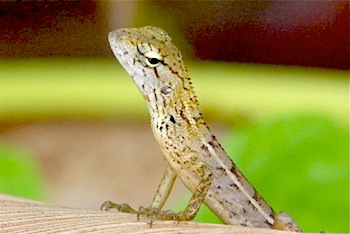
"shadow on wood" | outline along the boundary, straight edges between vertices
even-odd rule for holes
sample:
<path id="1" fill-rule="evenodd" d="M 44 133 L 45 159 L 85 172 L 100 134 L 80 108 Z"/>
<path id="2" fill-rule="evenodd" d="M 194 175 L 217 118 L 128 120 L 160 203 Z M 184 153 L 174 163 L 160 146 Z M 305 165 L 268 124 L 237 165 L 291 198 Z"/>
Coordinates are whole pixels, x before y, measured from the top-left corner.
<path id="1" fill-rule="evenodd" d="M 144 218 L 138 221 L 135 215 L 120 213 L 113 211 L 88 210 L 62 207 L 7 195 L 0 194 L 0 233 L 16 233 L 39 232 L 47 233 L 48 232 L 64 232 L 77 233 L 88 232 L 111 233 L 204 233 L 254 233 L 273 233 L 280 234 L 288 232 L 267 229 L 251 228 L 218 224 L 212 224 L 191 222 L 161 221 L 155 221 L 151 229 L 148 220 Z"/>

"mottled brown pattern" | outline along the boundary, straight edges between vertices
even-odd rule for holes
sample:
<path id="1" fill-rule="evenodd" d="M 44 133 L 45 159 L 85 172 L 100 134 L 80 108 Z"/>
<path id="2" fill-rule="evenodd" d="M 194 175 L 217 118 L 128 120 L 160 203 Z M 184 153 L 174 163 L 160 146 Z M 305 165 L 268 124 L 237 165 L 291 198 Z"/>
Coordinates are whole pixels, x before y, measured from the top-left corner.
<path id="1" fill-rule="evenodd" d="M 162 219 L 189 220 L 193 219 L 203 202 L 226 224 L 268 228 L 279 227 L 274 224 L 278 216 L 256 191 L 227 155 L 207 126 L 203 119 L 180 52 L 171 42 L 171 38 L 161 29 L 150 26 L 140 28 L 129 28 L 116 30 L 109 34 L 109 40 L 115 56 L 130 75 L 141 93 L 145 98 L 150 113 L 152 130 L 161 148 L 168 163 L 165 174 L 160 184 L 157 192 L 149 208 L 142 208 L 139 213 Z M 179 213 L 161 210 L 170 192 L 176 177 L 178 176 L 193 194 L 192 198 L 184 211 Z M 285 230 L 301 231 L 291 218 L 285 219 L 279 223 L 287 222 Z M 165 88 L 171 92 L 162 92 Z M 129 212 L 130 209 L 121 211 Z"/>

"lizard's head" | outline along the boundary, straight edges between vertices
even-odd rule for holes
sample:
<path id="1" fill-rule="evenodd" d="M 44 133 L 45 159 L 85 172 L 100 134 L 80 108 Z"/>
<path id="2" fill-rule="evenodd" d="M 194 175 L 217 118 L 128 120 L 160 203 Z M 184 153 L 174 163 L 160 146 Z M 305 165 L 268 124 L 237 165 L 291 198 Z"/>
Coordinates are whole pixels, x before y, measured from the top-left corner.
<path id="1" fill-rule="evenodd" d="M 150 26 L 140 28 L 128 28 L 115 30 L 109 33 L 109 41 L 112 49 L 116 57 L 134 81 L 150 107 L 155 108 L 154 104 L 158 102 L 164 102 L 164 104 L 170 104 L 175 100 L 188 96 L 184 93 L 191 91 L 191 87 L 186 69 L 183 63 L 181 53 L 171 42 L 171 37 L 163 30 L 159 28 Z"/>

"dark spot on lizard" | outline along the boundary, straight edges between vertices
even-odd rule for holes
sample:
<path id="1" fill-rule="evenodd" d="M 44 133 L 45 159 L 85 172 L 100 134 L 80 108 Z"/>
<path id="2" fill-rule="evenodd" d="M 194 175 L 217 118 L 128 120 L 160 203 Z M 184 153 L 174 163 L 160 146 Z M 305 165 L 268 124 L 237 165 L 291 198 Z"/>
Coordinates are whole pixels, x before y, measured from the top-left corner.
<path id="1" fill-rule="evenodd" d="M 207 150 L 207 148 L 204 144 L 201 146 L 201 150 Z"/>
<path id="2" fill-rule="evenodd" d="M 225 200 L 225 203 L 232 205 L 233 203 L 227 200 Z"/>
<path id="3" fill-rule="evenodd" d="M 241 174 L 237 169 L 235 165 L 233 165 L 230 170 L 232 173 L 236 175 L 238 179 L 241 179 Z"/>
<path id="4" fill-rule="evenodd" d="M 171 114 L 170 119 L 170 120 L 174 125 L 176 122 L 173 116 Z"/>
<path id="5" fill-rule="evenodd" d="M 224 173 L 225 169 L 222 167 L 217 167 L 216 170 L 223 171 Z"/>
<path id="6" fill-rule="evenodd" d="M 230 186 L 236 188 L 238 191 L 239 189 L 239 188 L 237 184 L 233 183 L 231 184 L 230 185 Z"/>
<path id="7" fill-rule="evenodd" d="M 207 143 L 210 144 L 214 149 L 215 147 L 215 146 L 214 142 L 210 141 Z"/>
<path id="8" fill-rule="evenodd" d="M 168 67 L 168 68 L 171 72 L 179 77 L 180 77 L 181 80 L 184 80 L 186 78 L 181 76 L 180 76 L 178 72 L 173 69 L 171 69 L 173 68 L 164 62 L 163 63 L 164 65 Z"/>
<path id="9" fill-rule="evenodd" d="M 156 102 L 158 102 L 158 98 L 156 93 L 156 89 L 153 89 L 153 91 L 154 97 Z M 157 106 L 157 105 L 156 104 L 156 106 Z M 158 110 L 158 107 L 157 108 Z"/>
<path id="10" fill-rule="evenodd" d="M 273 223 L 272 225 L 269 221 L 268 223 L 268 220 L 263 221 L 270 226 L 273 226 Z M 274 219 L 271 215 L 270 217 Z"/>
<path id="11" fill-rule="evenodd" d="M 163 97 L 163 104 L 162 102 L 164 108 L 165 105 L 166 106 L 167 106 L 166 101 Z"/>
<path id="12" fill-rule="evenodd" d="M 154 67 L 154 71 L 157 78 L 159 79 L 159 75 L 156 67 Z"/>
<path id="13" fill-rule="evenodd" d="M 185 83 L 183 83 L 183 89 L 187 91 L 189 91 L 189 90 L 185 85 Z"/>
<path id="14" fill-rule="evenodd" d="M 201 122 L 202 117 L 200 116 L 198 117 L 194 117 L 192 118 L 198 122 Z"/>
<path id="15" fill-rule="evenodd" d="M 185 122 L 189 125 L 191 125 L 190 121 L 184 113 L 183 110 L 180 109 L 180 115 Z"/>

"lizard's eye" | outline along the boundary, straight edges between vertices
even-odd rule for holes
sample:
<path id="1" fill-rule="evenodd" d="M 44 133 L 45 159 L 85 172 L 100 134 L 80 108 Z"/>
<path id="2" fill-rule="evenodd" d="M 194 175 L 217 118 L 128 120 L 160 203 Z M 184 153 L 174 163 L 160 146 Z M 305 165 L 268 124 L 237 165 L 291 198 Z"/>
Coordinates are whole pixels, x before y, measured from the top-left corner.
<path id="1" fill-rule="evenodd" d="M 164 95 L 171 93 L 172 92 L 172 88 L 169 86 L 165 86 L 161 88 L 161 93 L 166 94 Z"/>
<path id="2" fill-rule="evenodd" d="M 154 51 L 151 51 L 144 54 L 144 55 L 146 59 L 145 61 L 148 66 L 152 67 L 156 67 L 160 64 L 162 60 L 162 56 L 158 53 Z"/>

